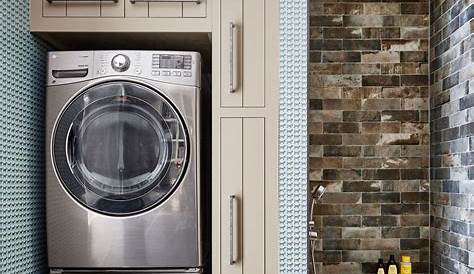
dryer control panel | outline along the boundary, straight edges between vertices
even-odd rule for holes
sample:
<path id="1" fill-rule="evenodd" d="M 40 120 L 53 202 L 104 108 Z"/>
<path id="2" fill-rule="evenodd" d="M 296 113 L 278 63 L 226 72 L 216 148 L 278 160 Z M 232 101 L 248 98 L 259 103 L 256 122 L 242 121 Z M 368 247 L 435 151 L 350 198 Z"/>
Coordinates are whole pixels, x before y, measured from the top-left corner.
<path id="1" fill-rule="evenodd" d="M 58 85 L 77 82 L 110 76 L 133 76 L 174 84 L 194 86 L 200 87 L 201 69 L 201 65 L 200 54 L 196 52 L 160 51 L 78 51 L 70 52 L 65 51 L 63 52 L 50 52 L 49 56 L 48 75 L 48 85 Z"/>

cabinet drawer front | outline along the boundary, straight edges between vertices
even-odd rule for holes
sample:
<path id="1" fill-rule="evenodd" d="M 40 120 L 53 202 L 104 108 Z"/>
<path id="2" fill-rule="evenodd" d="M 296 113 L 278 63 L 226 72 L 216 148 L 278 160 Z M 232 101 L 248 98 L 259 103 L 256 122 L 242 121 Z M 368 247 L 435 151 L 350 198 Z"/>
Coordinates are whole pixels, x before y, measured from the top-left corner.
<path id="1" fill-rule="evenodd" d="M 125 17 L 148 17 L 149 11 L 149 3 L 145 2 L 143 2 L 131 3 L 130 0 L 125 0 Z"/>
<path id="2" fill-rule="evenodd" d="M 67 16 L 74 17 L 100 17 L 100 1 L 94 2 L 74 2 L 68 1 L 66 5 L 66 10 Z"/>
<path id="3" fill-rule="evenodd" d="M 206 0 L 202 0 L 199 4 L 190 2 L 186 3 L 185 1 L 183 4 L 183 17 L 188 18 L 202 18 L 206 17 L 207 6 L 207 2 Z"/>
<path id="4" fill-rule="evenodd" d="M 117 3 L 110 1 L 101 1 L 101 17 L 124 17 L 125 7 L 125 1 L 127 0 L 118 0 L 118 2 Z"/>
<path id="5" fill-rule="evenodd" d="M 46 0 L 42 0 L 43 16 L 46 17 L 62 17 L 66 16 L 66 2 L 56 2 L 50 3 Z"/>
<path id="6" fill-rule="evenodd" d="M 149 17 L 158 17 L 162 18 L 169 17 L 182 17 L 182 10 L 183 6 L 181 2 L 150 2 L 149 5 Z"/>

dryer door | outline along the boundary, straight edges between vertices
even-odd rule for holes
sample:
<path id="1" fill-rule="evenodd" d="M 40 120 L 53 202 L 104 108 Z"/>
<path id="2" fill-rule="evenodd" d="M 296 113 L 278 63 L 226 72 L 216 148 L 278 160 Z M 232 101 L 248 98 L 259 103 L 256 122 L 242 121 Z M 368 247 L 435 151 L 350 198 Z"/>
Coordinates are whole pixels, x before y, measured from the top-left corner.
<path id="1" fill-rule="evenodd" d="M 107 82 L 87 89 L 76 97 L 66 106 L 56 124 L 53 142 L 53 161 L 58 175 L 66 190 L 83 205 L 98 212 L 114 215 L 127 215 L 141 212 L 159 204 L 169 196 L 178 185 L 185 171 L 188 156 L 188 136 L 184 122 L 174 105 L 156 90 L 142 84 L 131 82 Z"/>

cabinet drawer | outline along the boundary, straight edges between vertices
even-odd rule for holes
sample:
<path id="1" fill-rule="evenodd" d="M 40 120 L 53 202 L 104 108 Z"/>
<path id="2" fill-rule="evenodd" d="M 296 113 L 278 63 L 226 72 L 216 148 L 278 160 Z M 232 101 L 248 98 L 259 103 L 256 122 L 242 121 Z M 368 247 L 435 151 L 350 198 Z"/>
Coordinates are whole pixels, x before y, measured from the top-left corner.
<path id="1" fill-rule="evenodd" d="M 100 1 L 95 2 L 79 1 L 67 1 L 66 4 L 66 15 L 69 17 L 100 17 L 100 13 L 101 3 Z"/>
<path id="2" fill-rule="evenodd" d="M 162 18 L 169 17 L 182 17 L 182 6 L 183 8 L 182 2 L 176 2 L 171 1 L 169 2 L 150 2 L 149 5 L 149 17 L 158 17 Z"/>
<path id="3" fill-rule="evenodd" d="M 125 17 L 148 17 L 149 7 L 149 3 L 147 2 L 137 2 L 135 3 L 129 0 L 125 0 Z"/>
<path id="4" fill-rule="evenodd" d="M 42 0 L 42 8 L 43 10 L 42 15 L 45 17 L 63 17 L 67 16 L 74 17 L 124 17 L 124 4 L 126 0 L 108 1 L 101 1 L 101 0 L 86 2 L 88 1 L 54 1 Z"/>
<path id="5" fill-rule="evenodd" d="M 202 17 L 206 17 L 207 1 L 205 0 L 201 0 L 200 3 L 192 2 L 184 2 L 183 5 L 183 17 L 188 18 L 197 17 L 195 18 Z"/>
<path id="6" fill-rule="evenodd" d="M 118 0 L 118 2 L 116 3 L 112 1 L 101 1 L 101 17 L 124 17 L 124 4 L 126 0 Z"/>
<path id="7" fill-rule="evenodd" d="M 51 3 L 47 0 L 42 0 L 42 15 L 45 17 L 65 17 L 66 15 L 66 2 L 53 2 Z"/>

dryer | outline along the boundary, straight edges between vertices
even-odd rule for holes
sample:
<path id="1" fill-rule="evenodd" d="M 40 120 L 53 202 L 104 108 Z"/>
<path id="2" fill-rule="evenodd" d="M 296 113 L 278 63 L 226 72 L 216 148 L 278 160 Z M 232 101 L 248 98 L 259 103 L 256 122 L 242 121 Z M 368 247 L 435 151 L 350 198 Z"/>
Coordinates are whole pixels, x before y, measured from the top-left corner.
<path id="1" fill-rule="evenodd" d="M 52 273 L 96 272 L 110 271 L 137 273 L 200 273 L 202 264 L 199 171 L 199 130 L 200 54 L 195 52 L 149 51 L 68 51 L 70 52 L 49 52 L 47 73 L 46 158 L 47 173 L 46 188 L 48 261 Z"/>

